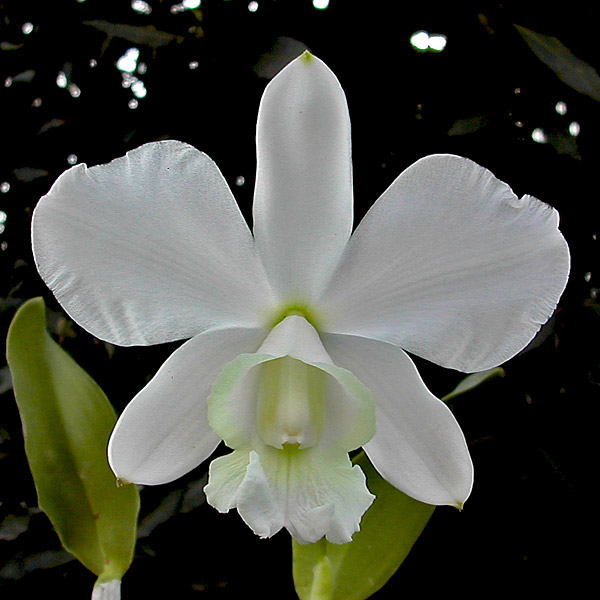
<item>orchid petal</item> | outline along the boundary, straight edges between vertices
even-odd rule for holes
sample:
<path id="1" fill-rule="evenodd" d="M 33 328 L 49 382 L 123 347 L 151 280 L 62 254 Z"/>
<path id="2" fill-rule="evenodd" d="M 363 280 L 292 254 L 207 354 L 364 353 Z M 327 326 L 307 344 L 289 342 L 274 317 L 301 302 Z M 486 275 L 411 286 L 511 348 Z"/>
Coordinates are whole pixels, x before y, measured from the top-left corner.
<path id="1" fill-rule="evenodd" d="M 306 52 L 286 66 L 266 87 L 260 106 L 257 129 L 257 174 L 254 203 L 254 232 L 256 243 L 271 282 L 283 301 L 307 302 L 320 293 L 338 259 L 351 232 L 353 207 L 350 136 L 350 124 L 345 95 L 336 77 L 324 63 Z"/>
<path id="2" fill-rule="evenodd" d="M 266 441 L 261 440 L 257 417 L 259 410 L 259 388 L 265 364 L 287 357 L 304 365 L 307 371 L 319 371 L 323 374 L 321 392 L 311 389 L 311 394 L 316 394 L 323 399 L 320 408 L 322 414 L 316 418 L 321 420 L 319 445 L 325 448 L 339 448 L 346 452 L 356 449 L 369 441 L 375 433 L 375 409 L 371 393 L 352 372 L 333 364 L 313 327 L 302 317 L 292 316 L 287 318 L 273 329 L 257 352 L 253 354 L 241 354 L 225 366 L 215 381 L 208 400 L 210 425 L 215 432 L 231 448 L 250 446 Z"/>
<path id="3" fill-rule="evenodd" d="M 242 351 L 255 350 L 265 336 L 262 330 L 243 329 L 222 329 L 204 332 L 188 341 L 170 356 L 155 376 L 128 405 L 117 422 L 109 443 L 109 461 L 112 469 L 120 479 L 134 483 L 154 485 L 171 481 L 185 474 L 210 456 L 221 440 L 210 428 L 207 417 L 207 399 L 212 383 L 224 365 Z"/>
<path id="4" fill-rule="evenodd" d="M 461 506 L 470 494 L 473 475 L 472 464 L 463 434 L 451 411 L 427 389 L 412 361 L 402 350 L 391 344 L 354 336 L 328 334 L 323 336 L 325 346 L 335 362 L 349 369 L 373 392 L 377 408 L 377 429 L 374 438 L 365 446 L 365 450 L 378 471 L 387 481 L 406 494 L 428 504 Z"/>
<path id="5" fill-rule="evenodd" d="M 353 468 L 346 453 L 370 441 L 375 432 L 375 409 L 370 391 L 349 371 L 334 364 L 324 348 L 316 331 L 302 316 L 290 316 L 274 327 L 256 353 L 242 354 L 225 366 L 213 385 L 209 399 L 209 421 L 212 429 L 235 451 L 212 462 L 209 473 L 209 483 L 205 490 L 209 503 L 222 512 L 236 507 L 241 516 L 257 534 L 267 538 L 285 526 L 299 542 L 308 543 L 325 536 L 334 543 L 349 542 L 372 498 L 360 468 Z"/>
<path id="6" fill-rule="evenodd" d="M 526 345 L 552 313 L 566 284 L 569 268 L 569 250 L 558 228 L 558 213 L 549 206 L 530 196 L 519 199 L 507 185 L 470 160 L 450 155 L 435 155 L 420 160 L 401 174 L 369 211 L 352 237 L 328 289 L 323 296 L 321 308 L 327 319 L 323 326 L 328 332 L 353 334 L 390 342 L 441 365 L 464 371 L 484 370 L 508 360 Z"/>
<path id="7" fill-rule="evenodd" d="M 358 530 L 361 517 L 375 498 L 367 489 L 364 475 L 358 466 L 352 466 L 347 453 L 324 450 L 319 446 L 303 450 L 296 447 L 287 447 L 282 451 L 264 445 L 259 451 L 237 450 L 210 463 L 209 483 L 205 489 L 208 502 L 224 513 L 235 506 L 245 522 L 261 537 L 271 537 L 284 526 L 299 543 L 313 543 L 325 536 L 330 542 L 340 544 L 350 542 L 353 534 Z"/>
<path id="8" fill-rule="evenodd" d="M 206 155 L 181 142 L 167 141 L 147 144 L 108 164 L 89 168 L 82 164 L 63 173 L 35 209 L 33 224 L 33 247 L 38 270 L 63 307 L 81 325 L 97 337 L 119 345 L 152 344 L 190 337 L 214 326 L 254 327 L 264 319 L 262 312 L 270 302 L 271 294 L 262 266 L 254 249 L 251 235 L 228 187 L 217 167 Z"/>

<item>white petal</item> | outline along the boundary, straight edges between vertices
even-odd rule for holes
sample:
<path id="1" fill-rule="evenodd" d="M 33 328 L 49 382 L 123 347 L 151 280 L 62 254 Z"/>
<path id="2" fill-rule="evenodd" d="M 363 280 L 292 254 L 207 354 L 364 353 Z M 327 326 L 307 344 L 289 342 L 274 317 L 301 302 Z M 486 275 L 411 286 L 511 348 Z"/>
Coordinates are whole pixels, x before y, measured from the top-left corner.
<path id="1" fill-rule="evenodd" d="M 377 427 L 375 436 L 365 447 L 368 456 L 382 476 L 393 485 L 408 495 L 426 503 L 436 505 L 448 504 L 460 507 L 470 494 L 473 475 L 472 464 L 464 437 L 456 420 L 446 405 L 431 394 L 422 381 L 412 361 L 402 350 L 391 344 L 354 336 L 328 334 L 323 336 L 324 344 L 335 362 L 351 370 L 373 393 L 377 409 Z"/>
<path id="2" fill-rule="evenodd" d="M 260 436 L 257 423 L 259 388 L 262 364 L 285 357 L 290 357 L 327 374 L 322 395 L 326 399 L 322 417 L 324 421 L 319 443 L 323 447 L 341 449 L 347 452 L 356 449 L 370 440 L 375 432 L 375 409 L 371 393 L 353 373 L 336 365 L 332 362 L 313 327 L 303 317 L 291 316 L 277 325 L 269 335 L 256 353 L 239 355 L 225 367 L 216 379 L 209 397 L 209 419 L 212 429 L 232 448 L 252 446 Z"/>
<path id="3" fill-rule="evenodd" d="M 364 475 L 358 466 L 353 467 L 346 452 L 333 452 L 317 447 L 304 450 L 293 448 L 278 450 L 264 445 L 258 451 L 238 450 L 227 456 L 217 459 L 211 464 L 208 485 L 205 489 L 208 502 L 221 510 L 236 507 L 246 523 L 261 537 L 271 537 L 284 526 L 299 543 L 313 543 L 325 536 L 330 542 L 340 544 L 350 542 L 353 534 L 359 530 L 360 519 L 375 498 L 367 489 Z M 225 492 L 230 494 L 224 501 Z"/>
<path id="4" fill-rule="evenodd" d="M 225 513 L 236 507 L 238 492 L 240 486 L 244 480 L 250 459 L 250 450 L 244 451 L 235 451 L 212 460 L 209 467 L 209 478 L 207 486 L 204 489 L 209 504 L 215 508 L 221 513 Z"/>
<path id="5" fill-rule="evenodd" d="M 285 526 L 299 543 L 314 543 L 324 536 L 332 543 L 341 544 L 350 542 L 354 533 L 359 530 L 360 519 L 375 498 L 367 489 L 365 477 L 359 466 L 353 466 L 347 454 L 333 451 L 323 451 L 319 446 L 305 450 L 291 450 L 285 458 L 280 452 L 270 448 L 260 454 L 262 464 L 270 482 L 276 480 L 273 492 L 275 501 L 279 503 L 284 514 Z M 287 470 L 283 466 L 287 461 Z"/>
<path id="6" fill-rule="evenodd" d="M 275 504 L 265 475 L 256 452 L 247 450 L 235 450 L 229 454 L 213 460 L 209 468 L 209 484 L 203 488 L 209 504 L 221 512 L 227 512 L 231 509 L 236 508 L 244 520 L 253 530 L 256 534 L 263 538 L 270 537 L 279 531 L 284 525 L 284 516 L 279 506 Z"/>
<path id="7" fill-rule="evenodd" d="M 98 337 L 120 345 L 153 344 L 189 337 L 214 326 L 256 326 L 271 294 L 263 269 L 254 249 L 251 234 L 224 179 L 216 166 L 206 155 L 181 142 L 167 141 L 147 144 L 108 164 L 89 168 L 82 164 L 64 172 L 36 208 L 33 221 L 33 246 L 36 263 L 44 280 L 70 315 L 82 326 Z"/>
<path id="8" fill-rule="evenodd" d="M 96 582 L 93 589 L 91 600 L 120 600 L 121 596 L 120 592 L 121 588 L 121 581 L 117 579 L 106 581 Z"/>
<path id="9" fill-rule="evenodd" d="M 554 209 L 532 197 L 517 198 L 509 187 L 486 170 L 467 159 L 449 155 L 425 157 L 402 173 L 371 209 L 354 233 L 330 286 L 323 298 L 324 330 L 337 333 L 349 333 L 391 342 L 441 365 L 465 371 L 484 370 L 508 360 L 526 345 L 552 313 L 566 284 L 569 270 L 569 249 L 558 229 L 558 214 Z"/>
<path id="10" fill-rule="evenodd" d="M 154 485 L 174 480 L 195 467 L 212 454 L 221 439 L 210 428 L 207 418 L 207 398 L 214 380 L 225 364 L 239 353 L 256 349 L 264 337 L 264 332 L 260 330 L 232 329 L 206 331 L 181 346 L 163 365 L 156 375 L 126 408 L 116 424 L 109 443 L 109 463 L 119 479 L 134 483 Z"/>
<path id="11" fill-rule="evenodd" d="M 336 77 L 322 61 L 306 53 L 286 66 L 266 87 L 260 106 L 257 129 L 257 174 L 254 205 L 254 235 L 269 278 L 284 302 L 308 302 L 321 292 L 351 232 L 353 207 L 349 116 L 345 96 Z"/>

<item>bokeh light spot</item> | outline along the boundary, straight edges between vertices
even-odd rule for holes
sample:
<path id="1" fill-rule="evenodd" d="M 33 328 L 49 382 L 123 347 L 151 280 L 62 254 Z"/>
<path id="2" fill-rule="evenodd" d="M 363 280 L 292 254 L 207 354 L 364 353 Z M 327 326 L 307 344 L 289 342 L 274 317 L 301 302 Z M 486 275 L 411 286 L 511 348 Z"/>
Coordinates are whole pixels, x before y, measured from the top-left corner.
<path id="1" fill-rule="evenodd" d="M 534 141 L 541 144 L 549 142 L 546 134 L 543 129 L 539 128 L 535 128 L 532 133 L 531 136 L 533 140 Z"/>
<path id="2" fill-rule="evenodd" d="M 580 125 L 578 122 L 574 121 L 569 125 L 569 133 L 570 135 L 575 137 L 579 135 L 580 131 Z"/>

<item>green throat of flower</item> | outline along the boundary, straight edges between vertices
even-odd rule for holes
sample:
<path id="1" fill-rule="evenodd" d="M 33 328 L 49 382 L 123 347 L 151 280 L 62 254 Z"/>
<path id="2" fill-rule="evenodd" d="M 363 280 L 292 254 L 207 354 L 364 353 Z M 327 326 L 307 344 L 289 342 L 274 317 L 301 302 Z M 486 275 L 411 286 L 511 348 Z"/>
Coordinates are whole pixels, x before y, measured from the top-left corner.
<path id="1" fill-rule="evenodd" d="M 285 357 L 260 365 L 257 410 L 257 425 L 258 433 L 264 443 L 279 449 L 289 444 L 297 445 L 301 449 L 314 446 L 318 443 L 324 423 L 326 400 L 326 384 L 327 374 L 320 370 L 290 357 Z"/>
<path id="2" fill-rule="evenodd" d="M 274 312 L 273 316 L 268 320 L 268 327 L 270 330 L 290 316 L 299 316 L 305 319 L 318 331 L 321 329 L 319 328 L 320 320 L 312 309 L 307 305 L 303 303 L 292 303 L 285 305 L 285 307 Z"/>

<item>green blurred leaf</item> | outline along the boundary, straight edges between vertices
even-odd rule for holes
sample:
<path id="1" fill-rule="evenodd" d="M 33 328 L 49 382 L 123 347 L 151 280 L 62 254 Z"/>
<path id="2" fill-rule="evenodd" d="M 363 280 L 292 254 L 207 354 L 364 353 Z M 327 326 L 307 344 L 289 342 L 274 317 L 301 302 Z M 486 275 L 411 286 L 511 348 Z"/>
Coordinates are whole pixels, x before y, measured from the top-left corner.
<path id="1" fill-rule="evenodd" d="M 403 562 L 434 511 L 434 507 L 419 502 L 407 496 L 389 484 L 378 474 L 363 452 L 353 461 L 361 466 L 367 478 L 368 487 L 377 498 L 362 519 L 360 531 L 355 534 L 352 542 L 344 545 L 331 544 L 324 539 L 314 544 L 302 545 L 293 540 L 293 573 L 296 591 L 301 600 L 363 600 L 369 597 L 384 585 Z"/>
<path id="2" fill-rule="evenodd" d="M 565 83 L 577 91 L 600 102 L 600 77 L 595 69 L 588 63 L 574 55 L 560 40 L 554 37 L 542 34 L 515 24 L 516 29 L 536 56 L 545 64 Z"/>
<path id="3" fill-rule="evenodd" d="M 107 462 L 106 451 L 107 442 L 116 419 L 113 408 L 100 388 L 47 333 L 44 302 L 40 297 L 27 302 L 19 309 L 10 326 L 7 342 L 7 358 L 12 374 L 15 394 L 23 426 L 26 452 L 38 494 L 39 504 L 51 521 L 64 547 L 98 577 L 93 597 L 102 598 L 119 598 L 118 582 L 129 567 L 133 557 L 139 501 L 139 494 L 134 486 L 118 487 Z"/>
<path id="4" fill-rule="evenodd" d="M 332 544 L 323 539 L 314 544 L 302 545 L 293 540 L 293 573 L 296 591 L 301 600 L 363 600 L 368 598 L 383 586 L 401 565 L 433 513 L 435 507 L 414 500 L 393 487 L 382 478 L 368 460 L 365 453 L 361 452 L 353 461 L 361 466 L 366 476 L 369 489 L 377 498 L 362 519 L 360 530 L 349 544 L 339 545 Z M 498 376 L 504 376 L 504 370 L 498 367 L 469 375 L 460 382 L 455 389 L 441 400 L 445 401 L 472 390 L 488 379 Z"/>
<path id="5" fill-rule="evenodd" d="M 447 401 L 461 394 L 468 392 L 487 380 L 498 376 L 503 377 L 505 373 L 503 369 L 499 367 L 471 374 L 461 380 L 454 390 L 442 398 L 443 401 Z"/>

